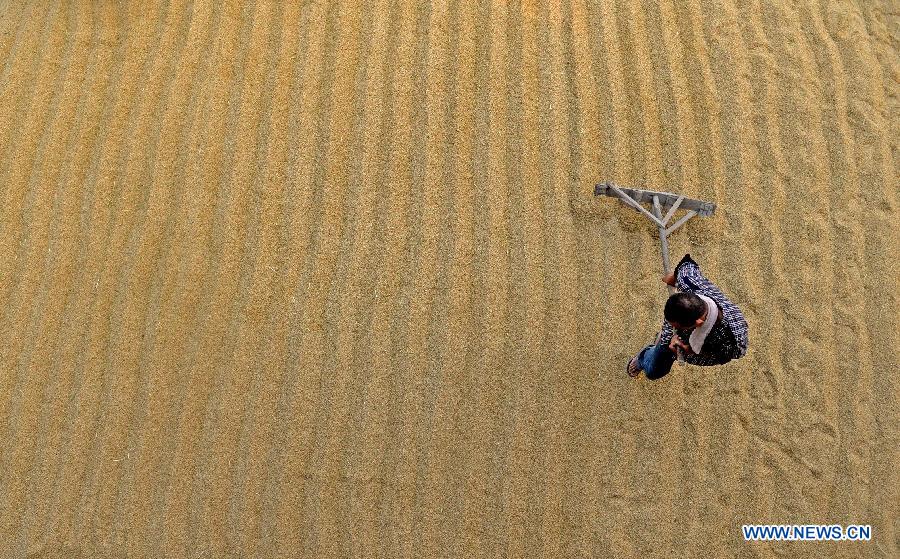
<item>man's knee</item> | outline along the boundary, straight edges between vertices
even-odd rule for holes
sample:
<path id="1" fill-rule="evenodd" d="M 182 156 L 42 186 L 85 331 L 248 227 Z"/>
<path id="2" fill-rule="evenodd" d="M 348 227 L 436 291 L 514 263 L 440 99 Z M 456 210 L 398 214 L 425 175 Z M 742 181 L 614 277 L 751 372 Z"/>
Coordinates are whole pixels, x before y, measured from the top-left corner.
<path id="1" fill-rule="evenodd" d="M 661 344 L 647 350 L 650 352 L 645 363 L 646 367 L 644 368 L 645 376 L 650 380 L 657 380 L 663 377 L 669 373 L 675 360 L 675 354 L 666 346 Z"/>

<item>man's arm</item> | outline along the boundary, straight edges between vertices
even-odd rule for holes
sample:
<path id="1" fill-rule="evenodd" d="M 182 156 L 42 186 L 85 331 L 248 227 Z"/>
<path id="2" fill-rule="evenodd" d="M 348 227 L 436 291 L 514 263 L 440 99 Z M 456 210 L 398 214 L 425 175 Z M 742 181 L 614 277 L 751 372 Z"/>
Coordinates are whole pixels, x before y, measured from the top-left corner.
<path id="1" fill-rule="evenodd" d="M 661 333 L 657 343 L 669 345 L 674 334 L 673 329 L 669 323 L 664 319 L 662 326 Z M 668 285 L 675 286 L 676 282 L 675 277 L 675 269 L 662 277 L 662 281 Z"/>
<path id="2" fill-rule="evenodd" d="M 664 320 L 663 323 L 660 337 L 657 343 L 666 345 L 668 346 L 673 336 L 673 329 L 669 323 Z"/>
<path id="3" fill-rule="evenodd" d="M 675 284 L 679 291 L 693 293 L 699 293 L 711 298 L 721 305 L 723 301 L 730 302 L 721 290 L 706 278 L 702 273 L 698 264 L 687 253 L 678 264 L 674 271 L 676 282 Z"/>
<path id="4" fill-rule="evenodd" d="M 741 311 L 719 288 L 705 277 L 700 270 L 699 265 L 687 254 L 677 266 L 675 272 L 677 277 L 676 286 L 682 291 L 702 294 L 714 300 L 722 310 L 722 319 L 732 332 L 735 337 L 736 344 L 736 351 L 733 358 L 739 358 L 745 354 L 748 346 L 748 326 L 746 320 Z"/>

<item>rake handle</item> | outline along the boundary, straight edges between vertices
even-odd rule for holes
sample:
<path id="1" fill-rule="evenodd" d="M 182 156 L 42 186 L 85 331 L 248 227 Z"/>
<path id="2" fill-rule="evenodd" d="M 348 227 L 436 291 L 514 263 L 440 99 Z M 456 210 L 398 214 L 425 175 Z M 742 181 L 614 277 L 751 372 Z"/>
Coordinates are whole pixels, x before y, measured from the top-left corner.
<path id="1" fill-rule="evenodd" d="M 658 196 L 653 195 L 653 206 L 654 214 L 661 223 L 658 223 L 658 227 L 661 245 L 661 249 L 664 273 L 667 274 L 670 272 L 670 263 L 667 236 L 665 222 L 662 218 L 662 211 Z M 676 355 L 679 362 L 685 362 L 680 348 L 676 347 Z M 670 295 L 677 292 L 677 287 L 669 285 L 668 290 Z"/>

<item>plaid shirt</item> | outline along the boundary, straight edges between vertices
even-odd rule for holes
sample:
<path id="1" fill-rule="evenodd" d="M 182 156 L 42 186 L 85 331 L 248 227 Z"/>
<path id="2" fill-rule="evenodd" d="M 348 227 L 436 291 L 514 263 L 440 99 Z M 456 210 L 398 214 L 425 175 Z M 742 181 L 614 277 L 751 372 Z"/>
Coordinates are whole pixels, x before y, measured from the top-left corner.
<path id="1" fill-rule="evenodd" d="M 721 320 L 709 331 L 700 354 L 688 354 L 682 350 L 685 362 L 696 365 L 707 366 L 723 364 L 746 355 L 748 344 L 748 325 L 739 308 L 726 297 L 718 288 L 702 275 L 698 264 L 687 254 L 676 267 L 676 287 L 681 291 L 705 295 L 716 302 L 720 310 Z M 673 335 L 673 328 L 668 322 L 664 321 L 659 343 L 668 345 Z M 686 342 L 689 338 L 691 331 L 675 330 L 680 338 Z"/>

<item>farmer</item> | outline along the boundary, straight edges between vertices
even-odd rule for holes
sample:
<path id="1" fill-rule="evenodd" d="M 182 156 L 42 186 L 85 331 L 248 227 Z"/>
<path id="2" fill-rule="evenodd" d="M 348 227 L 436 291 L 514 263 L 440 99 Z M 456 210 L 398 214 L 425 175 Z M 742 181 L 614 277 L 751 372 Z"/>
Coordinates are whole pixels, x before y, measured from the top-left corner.
<path id="1" fill-rule="evenodd" d="M 631 377 L 637 377 L 642 369 L 649 380 L 656 380 L 668 374 L 676 357 L 676 351 L 681 351 L 685 362 L 696 365 L 705 366 L 719 365 L 744 356 L 748 345 L 748 326 L 742 312 L 719 289 L 703 276 L 697 263 L 687 253 L 673 271 L 663 278 L 664 282 L 678 288 L 679 292 L 671 295 L 665 305 L 662 332 L 655 344 L 648 345 L 629 361 L 626 370 Z"/>

